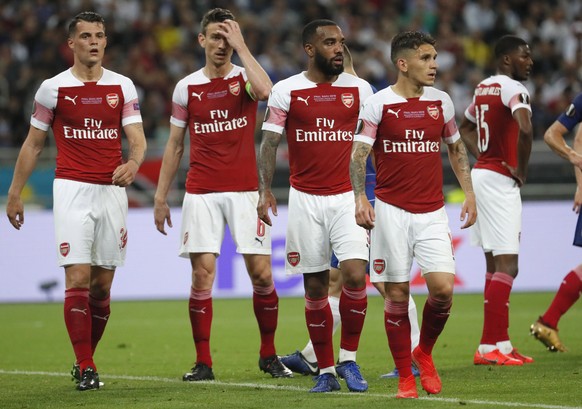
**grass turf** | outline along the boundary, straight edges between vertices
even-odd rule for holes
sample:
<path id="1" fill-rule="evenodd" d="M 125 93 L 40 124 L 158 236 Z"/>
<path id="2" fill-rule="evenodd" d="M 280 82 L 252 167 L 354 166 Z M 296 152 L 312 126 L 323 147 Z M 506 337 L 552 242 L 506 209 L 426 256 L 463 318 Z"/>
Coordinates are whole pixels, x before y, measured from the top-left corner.
<path id="1" fill-rule="evenodd" d="M 0 304 L 0 408 L 261 408 L 266 407 L 291 408 L 325 406 L 331 408 L 364 407 L 371 408 L 391 406 L 400 407 L 448 408 L 458 406 L 473 408 L 541 408 L 554 409 L 582 407 L 582 330 L 582 303 L 576 304 L 560 322 L 560 335 L 570 353 L 550 353 L 528 333 L 529 326 L 547 307 L 553 296 L 549 293 L 514 293 L 511 300 L 510 333 L 514 345 L 524 354 L 533 356 L 536 363 L 522 367 L 501 367 L 473 366 L 472 359 L 480 338 L 482 323 L 482 295 L 456 295 L 450 319 L 434 350 L 434 358 L 443 382 L 443 392 L 436 396 L 426 396 L 417 382 L 421 399 L 414 401 L 394 400 L 398 381 L 379 379 L 380 375 L 394 369 L 383 326 L 382 299 L 376 296 L 370 297 L 368 312 L 358 354 L 358 363 L 370 386 L 368 392 L 362 394 L 348 393 L 344 382 L 340 393 L 312 394 L 306 393 L 313 385 L 311 378 L 297 375 L 292 379 L 274 379 L 258 370 L 259 335 L 250 299 L 215 299 L 211 343 L 216 381 L 209 383 L 183 383 L 180 377 L 193 366 L 194 352 L 187 312 L 187 301 L 151 301 L 113 302 L 110 322 L 94 358 L 105 387 L 101 390 L 81 393 L 75 390 L 68 374 L 74 358 L 65 329 L 61 303 L 41 304 Z M 279 309 L 279 324 L 276 341 L 279 355 L 303 348 L 308 337 L 304 321 L 304 304 L 302 298 L 281 298 Z M 420 316 L 425 296 L 415 296 Z M 339 342 L 336 334 L 335 349 L 337 354 Z"/>

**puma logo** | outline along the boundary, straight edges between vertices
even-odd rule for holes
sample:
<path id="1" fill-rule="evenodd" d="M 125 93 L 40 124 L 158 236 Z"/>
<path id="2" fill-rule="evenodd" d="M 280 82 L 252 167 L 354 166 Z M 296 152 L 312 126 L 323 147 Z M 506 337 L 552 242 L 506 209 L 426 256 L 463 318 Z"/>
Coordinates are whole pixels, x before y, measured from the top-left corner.
<path id="1" fill-rule="evenodd" d="M 65 98 L 63 99 L 70 101 L 75 105 L 76 105 L 76 98 L 78 97 L 77 94 L 74 98 L 67 95 L 63 97 Z"/>
<path id="2" fill-rule="evenodd" d="M 276 307 L 264 307 L 264 310 L 267 311 L 274 311 L 278 310 L 278 306 L 274 306 Z"/>
<path id="3" fill-rule="evenodd" d="M 399 115 L 400 109 L 396 111 L 392 110 L 393 109 L 388 109 L 386 112 L 390 114 L 392 114 L 398 118 L 399 118 Z"/>
<path id="4" fill-rule="evenodd" d="M 400 324 L 401 320 L 396 321 L 396 322 L 389 319 L 387 319 L 387 323 L 391 324 L 395 326 L 400 327 Z"/>
<path id="5" fill-rule="evenodd" d="M 366 312 L 367 308 L 363 309 L 365 310 L 360 311 L 353 309 L 350 310 L 350 312 L 357 314 L 366 315 Z"/>
<path id="6" fill-rule="evenodd" d="M 199 93 L 199 94 L 195 92 L 192 92 L 191 96 L 198 98 L 199 101 L 201 101 L 201 98 L 204 92 Z"/>
<path id="7" fill-rule="evenodd" d="M 105 316 L 92 315 L 93 318 L 105 321 L 109 321 L 108 320 L 109 315 Z"/>
<path id="8" fill-rule="evenodd" d="M 261 246 L 263 246 L 263 242 L 265 239 L 264 237 L 262 240 L 257 237 L 255 237 L 255 240 L 261 244 Z"/>
<path id="9" fill-rule="evenodd" d="M 326 323 L 325 319 L 321 324 L 309 324 L 309 327 L 318 327 L 325 328 L 325 321 Z"/>
<path id="10" fill-rule="evenodd" d="M 71 307 L 70 312 L 79 312 L 85 315 L 87 315 L 87 309 L 80 309 L 76 308 L 72 308 Z"/>
<path id="11" fill-rule="evenodd" d="M 302 101 L 303 102 L 308 106 L 308 100 L 310 96 L 306 97 L 308 98 L 299 97 L 298 95 L 297 99 L 298 101 Z"/>
<path id="12" fill-rule="evenodd" d="M 196 313 L 206 314 L 206 307 L 201 308 L 203 309 L 199 309 L 191 308 L 190 311 Z"/>

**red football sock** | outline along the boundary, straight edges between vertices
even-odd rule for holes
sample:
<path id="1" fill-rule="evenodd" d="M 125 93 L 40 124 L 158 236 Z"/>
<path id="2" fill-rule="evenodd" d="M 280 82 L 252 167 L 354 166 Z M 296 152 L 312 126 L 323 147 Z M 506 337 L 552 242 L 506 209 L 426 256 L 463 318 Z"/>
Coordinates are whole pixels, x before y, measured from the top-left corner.
<path id="1" fill-rule="evenodd" d="M 485 296 L 484 319 L 483 333 L 480 344 L 484 344 L 495 345 L 497 342 L 509 340 L 508 328 L 509 326 L 509 299 L 514 279 L 506 273 L 496 272 L 493 276 L 491 283 Z"/>
<path id="2" fill-rule="evenodd" d="M 452 300 L 441 301 L 433 298 L 429 295 L 425 303 L 423 310 L 423 317 L 420 335 L 419 345 L 422 351 L 430 355 L 434 346 L 446 323 L 450 315 L 450 311 Z"/>
<path id="3" fill-rule="evenodd" d="M 189 315 L 191 324 L 193 339 L 194 339 L 197 356 L 196 363 L 203 363 L 212 368 L 212 361 L 209 344 L 213 314 L 212 296 L 211 295 L 212 290 L 197 290 L 192 287 L 189 302 Z"/>
<path id="4" fill-rule="evenodd" d="M 276 351 L 274 341 L 278 318 L 278 296 L 273 283 L 268 287 L 263 287 L 253 286 L 253 308 L 258 324 L 261 338 L 260 357 L 264 358 L 276 355 Z"/>
<path id="5" fill-rule="evenodd" d="M 340 347 L 345 350 L 350 351 L 357 351 L 361 334 L 364 324 L 367 307 L 367 296 L 366 287 L 358 289 L 350 289 L 343 286 L 340 298 L 339 307 L 341 319 L 341 340 Z"/>
<path id="6" fill-rule="evenodd" d="M 85 370 L 89 365 L 96 369 L 93 361 L 91 345 L 91 317 L 89 305 L 89 290 L 84 288 L 73 288 L 65 290 L 64 309 L 64 315 L 65 323 L 76 358 L 76 363 L 79 364 L 81 372 Z"/>
<path id="7" fill-rule="evenodd" d="M 305 297 L 306 302 L 305 313 L 307 327 L 317 360 L 319 369 L 334 366 L 333 337 L 333 317 L 327 296 L 321 299 L 317 299 L 313 300 Z"/>
<path id="8" fill-rule="evenodd" d="M 558 322 L 560 319 L 578 299 L 582 290 L 582 281 L 579 275 L 575 271 L 571 271 L 564 278 L 551 304 L 548 309 L 542 317 L 543 323 L 555 329 L 557 329 Z"/>
<path id="9" fill-rule="evenodd" d="M 385 329 L 388 339 L 388 344 L 397 369 L 398 369 L 400 378 L 405 378 L 412 375 L 411 366 L 412 362 L 411 357 L 411 328 L 408 313 L 408 307 L 409 301 L 399 302 L 395 302 L 385 299 L 384 320 Z"/>
<path id="10" fill-rule="evenodd" d="M 491 282 L 492 276 L 493 278 L 493 273 L 489 272 L 486 272 L 485 276 L 484 293 L 483 292 L 484 296 L 486 294 L 488 289 Z"/>
<path id="11" fill-rule="evenodd" d="M 91 343 L 92 353 L 94 354 L 98 343 L 102 337 L 110 315 L 110 297 L 103 299 L 98 299 L 90 295 L 89 296 L 89 305 L 91 316 Z"/>

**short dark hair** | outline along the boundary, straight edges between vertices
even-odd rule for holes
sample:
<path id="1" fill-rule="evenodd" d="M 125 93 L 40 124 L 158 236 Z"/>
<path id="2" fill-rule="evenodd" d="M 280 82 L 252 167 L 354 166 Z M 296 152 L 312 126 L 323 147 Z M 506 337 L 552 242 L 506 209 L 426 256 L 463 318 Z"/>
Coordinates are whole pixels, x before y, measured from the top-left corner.
<path id="1" fill-rule="evenodd" d="M 201 21 L 201 25 L 200 32 L 205 35 L 207 26 L 212 23 L 220 23 L 228 19 L 231 20 L 235 20 L 234 16 L 230 10 L 221 8 L 215 8 L 208 11 L 203 17 Z"/>
<path id="2" fill-rule="evenodd" d="M 80 21 L 91 22 L 96 22 L 102 24 L 105 28 L 105 21 L 103 17 L 99 14 L 95 12 L 91 11 L 86 11 L 78 14 L 74 17 L 69 24 L 68 29 L 68 33 L 69 37 L 72 37 L 76 31 L 76 26 Z"/>
<path id="3" fill-rule="evenodd" d="M 503 35 L 496 43 L 494 49 L 494 55 L 496 59 L 513 52 L 517 50 L 522 46 L 526 46 L 529 44 L 523 39 L 515 35 Z"/>
<path id="4" fill-rule="evenodd" d="M 415 50 L 424 44 L 429 44 L 435 47 L 436 41 L 430 34 L 418 31 L 405 31 L 399 33 L 392 39 L 391 46 L 391 60 L 396 65 L 397 60 L 402 51 L 409 50 Z"/>
<path id="5" fill-rule="evenodd" d="M 316 32 L 319 27 L 328 26 L 338 26 L 337 22 L 327 19 L 318 19 L 312 21 L 306 25 L 303 29 L 302 36 L 302 40 L 303 46 L 309 43 L 312 39 Z"/>

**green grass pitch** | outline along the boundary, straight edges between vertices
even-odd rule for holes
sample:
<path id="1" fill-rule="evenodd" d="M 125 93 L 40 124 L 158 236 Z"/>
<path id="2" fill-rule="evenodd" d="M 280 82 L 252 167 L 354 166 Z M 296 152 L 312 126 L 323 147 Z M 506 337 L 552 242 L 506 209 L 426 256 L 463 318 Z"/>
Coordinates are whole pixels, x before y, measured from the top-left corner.
<path id="1" fill-rule="evenodd" d="M 366 322 L 358 354 L 358 363 L 370 386 L 366 394 L 349 393 L 343 381 L 341 392 L 329 394 L 310 394 L 306 391 L 314 385 L 311 377 L 297 376 L 292 379 L 274 379 L 258 370 L 259 337 L 250 299 L 215 299 L 211 343 L 216 381 L 207 383 L 183 383 L 180 378 L 193 364 L 194 350 L 187 313 L 187 301 L 116 301 L 113 290 L 112 314 L 105 334 L 94 357 L 104 386 L 99 391 L 77 392 L 68 374 L 74 358 L 65 330 L 61 303 L 39 304 L 0 304 L 0 408 L 274 408 L 309 408 L 313 407 L 340 408 L 528 408 L 561 409 L 582 408 L 582 302 L 577 303 L 560 322 L 561 339 L 570 350 L 566 353 L 550 353 L 528 333 L 529 326 L 547 307 L 554 294 L 549 293 L 514 293 L 511 298 L 510 333 L 513 343 L 522 353 L 533 356 L 537 362 L 523 367 L 497 367 L 473 366 L 472 359 L 480 338 L 482 323 L 482 295 L 456 295 L 450 319 L 434 350 L 434 358 L 443 382 L 443 393 L 429 397 L 419 388 L 420 399 L 412 401 L 395 400 L 397 381 L 379 379 L 380 375 L 394 368 L 383 326 L 383 300 L 377 296 L 370 296 Z M 307 339 L 303 298 L 281 298 L 279 308 L 279 326 L 276 340 L 279 355 L 303 348 Z M 425 296 L 415 296 L 420 316 Z M 339 340 L 336 333 L 335 350 L 337 354 Z"/>

